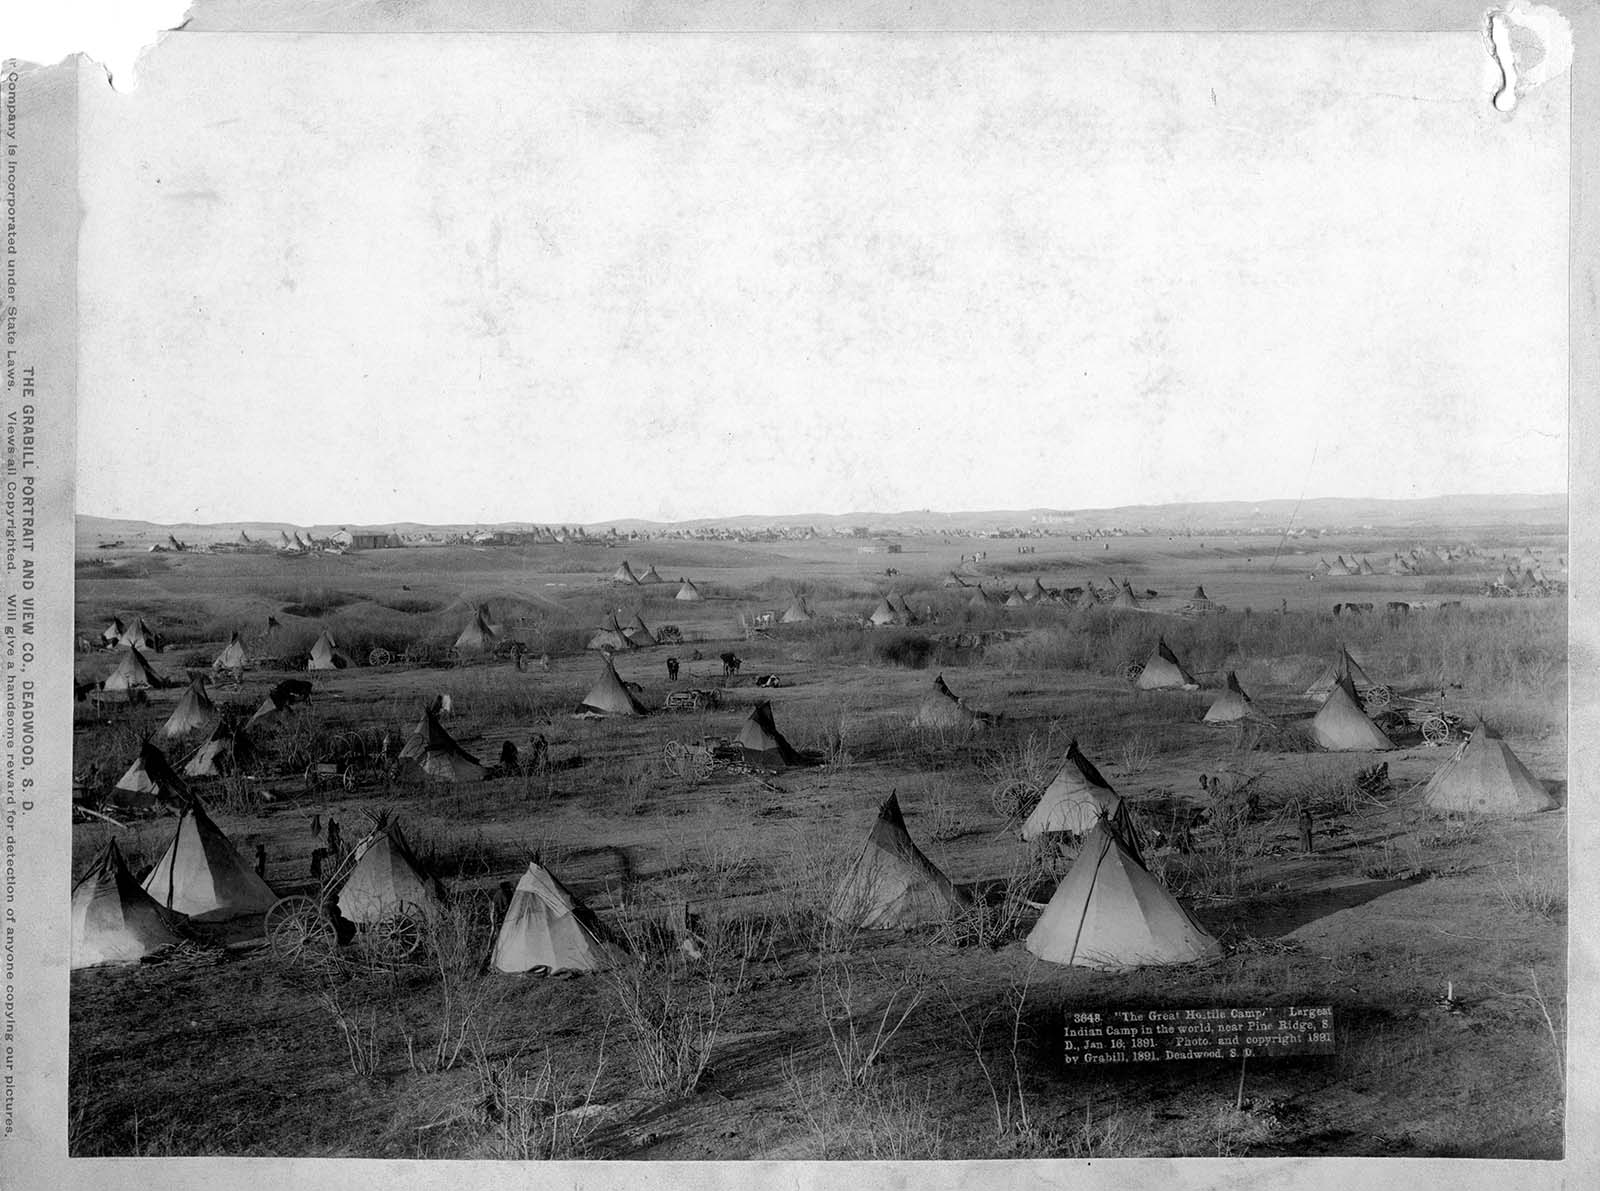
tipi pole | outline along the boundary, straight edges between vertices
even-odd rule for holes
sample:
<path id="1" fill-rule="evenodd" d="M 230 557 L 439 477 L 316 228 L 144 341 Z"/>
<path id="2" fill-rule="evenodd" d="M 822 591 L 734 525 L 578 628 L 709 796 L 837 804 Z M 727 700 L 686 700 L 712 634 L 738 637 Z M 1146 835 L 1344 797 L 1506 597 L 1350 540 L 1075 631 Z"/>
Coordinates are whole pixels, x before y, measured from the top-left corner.
<path id="1" fill-rule="evenodd" d="M 1239 1083 L 1236 1098 L 1236 1111 L 1242 1111 L 1243 1105 L 1243 1095 L 1247 1055 L 1241 1055 L 1241 1065 Z"/>

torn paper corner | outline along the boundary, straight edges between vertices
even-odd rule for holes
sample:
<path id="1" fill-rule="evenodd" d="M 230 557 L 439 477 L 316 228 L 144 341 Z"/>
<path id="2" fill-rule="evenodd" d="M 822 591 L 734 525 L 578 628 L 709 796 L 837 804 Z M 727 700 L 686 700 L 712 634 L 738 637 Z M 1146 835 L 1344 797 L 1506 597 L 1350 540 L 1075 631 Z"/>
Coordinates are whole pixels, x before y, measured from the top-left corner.
<path id="1" fill-rule="evenodd" d="M 1502 70 L 1503 80 L 1494 97 L 1494 106 L 1505 113 L 1511 111 L 1519 98 L 1562 74 L 1570 68 L 1573 56 L 1573 43 L 1570 21 L 1552 6 L 1512 0 L 1508 5 L 1489 9 L 1486 14 L 1486 34 L 1490 53 Z"/>
<path id="2" fill-rule="evenodd" d="M 79 0 L 75 3 L 29 5 L 8 34 L 8 57 L 20 64 L 33 64 L 31 69 L 47 69 L 80 54 L 106 72 L 108 83 L 123 93 L 134 89 L 140 61 L 170 32 L 180 28 L 187 22 L 190 6 L 200 0 Z"/>

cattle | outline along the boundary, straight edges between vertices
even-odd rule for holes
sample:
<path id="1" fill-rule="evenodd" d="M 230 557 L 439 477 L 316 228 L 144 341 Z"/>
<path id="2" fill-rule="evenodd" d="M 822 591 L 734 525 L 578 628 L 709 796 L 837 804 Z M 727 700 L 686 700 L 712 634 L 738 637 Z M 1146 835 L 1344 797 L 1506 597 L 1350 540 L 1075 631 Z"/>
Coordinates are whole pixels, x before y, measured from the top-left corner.
<path id="1" fill-rule="evenodd" d="M 679 660 L 675 657 L 668 657 L 666 660 L 666 667 L 668 675 L 670 681 L 677 681 L 679 676 L 680 668 Z"/>
<path id="2" fill-rule="evenodd" d="M 1386 610 L 1389 614 L 1396 615 L 1407 615 L 1412 611 L 1411 606 L 1408 602 L 1400 601 L 1391 601 L 1386 604 Z"/>
<path id="3" fill-rule="evenodd" d="M 725 678 L 737 675 L 742 664 L 742 660 L 731 652 L 724 652 L 719 656 L 722 663 L 722 673 Z"/>

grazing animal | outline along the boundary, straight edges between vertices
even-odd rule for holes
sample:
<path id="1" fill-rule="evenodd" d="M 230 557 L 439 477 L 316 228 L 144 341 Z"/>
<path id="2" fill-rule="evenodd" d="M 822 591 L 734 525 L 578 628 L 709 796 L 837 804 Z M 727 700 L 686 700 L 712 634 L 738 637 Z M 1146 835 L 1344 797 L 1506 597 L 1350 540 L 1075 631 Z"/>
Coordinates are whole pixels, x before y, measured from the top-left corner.
<path id="1" fill-rule="evenodd" d="M 719 656 L 723 667 L 722 672 L 724 677 L 729 677 L 737 675 L 742 664 L 742 659 L 731 652 L 724 652 Z"/>
<path id="2" fill-rule="evenodd" d="M 1363 602 L 1361 603 L 1349 603 L 1345 605 L 1346 611 L 1362 613 L 1371 613 L 1374 609 L 1374 604 L 1370 602 Z"/>
<path id="3" fill-rule="evenodd" d="M 666 659 L 666 667 L 670 681 L 676 681 L 679 676 L 680 667 L 679 660 L 675 657 L 670 657 Z"/>
<path id="4" fill-rule="evenodd" d="M 1408 602 L 1398 601 L 1389 601 L 1386 606 L 1387 611 L 1392 614 L 1402 615 L 1409 614 L 1411 610 L 1411 606 Z"/>

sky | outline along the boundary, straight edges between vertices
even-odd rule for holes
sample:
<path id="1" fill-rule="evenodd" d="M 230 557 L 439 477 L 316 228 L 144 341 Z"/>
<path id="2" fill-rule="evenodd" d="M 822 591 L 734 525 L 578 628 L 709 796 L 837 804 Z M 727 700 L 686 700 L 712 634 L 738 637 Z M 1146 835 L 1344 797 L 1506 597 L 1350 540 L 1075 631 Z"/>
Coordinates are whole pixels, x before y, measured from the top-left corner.
<path id="1" fill-rule="evenodd" d="M 1498 78 L 1478 35 L 1246 35 L 171 36 L 142 59 L 130 94 L 87 67 L 82 80 L 78 512 L 153 520 L 331 523 L 654 520 L 814 512 L 1096 507 L 1174 501 L 1566 491 L 1568 89 L 1556 78 L 1503 114 L 1490 103 Z"/>

